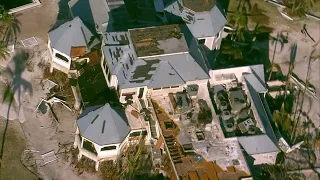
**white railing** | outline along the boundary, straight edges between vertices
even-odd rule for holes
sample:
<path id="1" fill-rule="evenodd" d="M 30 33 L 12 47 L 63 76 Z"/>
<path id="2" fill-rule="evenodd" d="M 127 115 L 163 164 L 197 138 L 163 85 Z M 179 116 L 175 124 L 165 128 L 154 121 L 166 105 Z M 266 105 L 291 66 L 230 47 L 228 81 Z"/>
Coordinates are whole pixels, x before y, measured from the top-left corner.
<path id="1" fill-rule="evenodd" d="M 27 4 L 22 6 L 17 7 L 9 10 L 9 14 L 17 13 L 18 12 L 32 8 L 37 7 L 41 5 L 41 2 L 38 0 L 32 0 L 32 3 Z"/>

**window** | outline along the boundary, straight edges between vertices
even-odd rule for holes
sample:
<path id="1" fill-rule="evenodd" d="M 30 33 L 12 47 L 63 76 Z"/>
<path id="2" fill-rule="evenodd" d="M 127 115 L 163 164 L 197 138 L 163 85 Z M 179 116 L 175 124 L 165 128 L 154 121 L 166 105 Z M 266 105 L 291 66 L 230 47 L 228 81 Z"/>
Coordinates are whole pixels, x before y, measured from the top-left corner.
<path id="1" fill-rule="evenodd" d="M 153 90 L 161 90 L 161 88 L 153 88 Z"/>
<path id="2" fill-rule="evenodd" d="M 91 142 L 84 139 L 83 142 L 83 148 L 95 154 L 96 156 L 97 154 L 97 153 L 94 146 Z"/>
<path id="3" fill-rule="evenodd" d="M 56 53 L 55 56 L 60 59 L 68 63 L 69 61 L 66 57 L 58 53 Z"/>
<path id="4" fill-rule="evenodd" d="M 143 136 L 147 135 L 147 131 L 145 130 L 141 131 L 138 131 L 130 133 L 129 137 L 132 137 Z"/>
<path id="5" fill-rule="evenodd" d="M 179 88 L 179 86 L 171 86 L 171 88 Z"/>
<path id="6" fill-rule="evenodd" d="M 108 146 L 101 148 L 101 151 L 114 150 L 116 149 L 116 146 Z"/>
<path id="7" fill-rule="evenodd" d="M 205 44 L 205 39 L 201 39 L 197 41 L 200 43 L 198 44 Z"/>
<path id="8" fill-rule="evenodd" d="M 162 89 L 169 89 L 171 87 L 162 87 Z"/>
<path id="9" fill-rule="evenodd" d="M 110 83 L 111 79 L 111 74 L 112 73 L 108 72 L 108 80 Z"/>

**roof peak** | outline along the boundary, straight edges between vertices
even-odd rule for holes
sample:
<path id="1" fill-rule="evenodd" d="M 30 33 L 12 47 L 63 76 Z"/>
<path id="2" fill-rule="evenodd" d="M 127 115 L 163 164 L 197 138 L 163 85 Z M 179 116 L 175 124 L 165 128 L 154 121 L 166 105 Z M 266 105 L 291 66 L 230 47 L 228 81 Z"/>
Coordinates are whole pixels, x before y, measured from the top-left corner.
<path id="1" fill-rule="evenodd" d="M 114 108 L 108 103 L 98 109 L 94 110 L 83 116 L 77 120 L 77 124 L 80 131 L 81 136 L 88 139 L 97 144 L 101 145 L 114 144 L 121 143 L 125 138 L 130 131 L 130 129 L 127 118 L 124 111 L 122 112 Z"/>

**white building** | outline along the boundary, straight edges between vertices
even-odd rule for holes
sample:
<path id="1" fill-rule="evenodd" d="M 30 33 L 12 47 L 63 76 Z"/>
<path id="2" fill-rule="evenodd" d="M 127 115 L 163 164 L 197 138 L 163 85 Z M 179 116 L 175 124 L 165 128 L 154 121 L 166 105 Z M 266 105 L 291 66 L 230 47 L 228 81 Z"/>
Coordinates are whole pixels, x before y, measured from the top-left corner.
<path id="1" fill-rule="evenodd" d="M 215 0 L 197 0 L 199 1 L 191 0 L 177 0 L 175 1 L 171 1 L 164 9 L 168 22 L 175 23 L 176 19 L 181 18 L 185 23 L 188 29 L 192 34 L 199 42 L 200 44 L 204 44 L 209 50 L 219 49 L 221 44 L 222 36 L 223 29 L 227 21 L 226 16 L 224 12 L 221 7 L 217 4 Z"/>
<path id="2" fill-rule="evenodd" d="M 83 155 L 96 162 L 96 169 L 98 170 L 100 162 L 107 160 L 115 160 L 121 152 L 128 144 L 128 142 L 137 142 L 141 137 L 145 137 L 146 143 L 150 140 L 150 135 L 148 127 L 148 123 L 143 123 L 140 118 L 132 115 L 130 109 L 128 109 L 124 112 L 120 110 L 113 108 L 108 103 L 103 106 L 99 106 L 89 107 L 84 110 L 76 121 L 77 127 L 75 138 L 74 147 L 79 149 L 79 160 Z"/>
<path id="3" fill-rule="evenodd" d="M 75 62 L 82 63 L 87 63 L 90 61 L 88 53 L 91 53 L 91 48 L 98 44 L 98 41 L 90 31 L 83 23 L 79 17 L 75 17 L 72 21 L 68 21 L 62 24 L 58 24 L 54 25 L 48 33 L 48 48 L 52 58 L 51 65 L 51 72 L 54 68 L 68 74 L 70 70 L 77 68 Z"/>
<path id="4" fill-rule="evenodd" d="M 246 154 L 254 159 L 254 165 L 257 165 L 265 163 L 271 164 L 275 164 L 276 157 L 279 151 L 278 142 L 280 137 L 278 133 L 273 131 L 271 124 L 272 119 L 272 115 L 265 99 L 265 95 L 267 91 L 265 84 L 264 68 L 263 65 L 255 65 L 253 66 L 246 66 L 233 68 L 214 70 L 210 70 L 210 84 L 216 87 L 221 85 L 227 89 L 235 86 L 239 86 L 239 82 L 241 85 L 242 91 L 246 94 L 248 103 L 250 107 L 255 124 L 257 130 L 260 131 L 258 134 L 255 133 L 242 136 L 232 137 L 231 138 L 236 138 L 239 143 L 246 153 Z M 247 129 L 243 125 L 244 121 L 243 123 L 237 125 L 240 129 L 240 125 L 243 129 Z M 251 126 L 246 122 L 249 127 Z"/>
<path id="5" fill-rule="evenodd" d="M 101 60 L 101 64 L 108 86 L 117 89 L 119 93 L 120 102 L 125 103 L 130 99 L 138 103 L 140 109 L 145 107 L 147 103 L 147 98 L 153 95 L 182 91 L 190 84 L 206 83 L 209 79 L 208 70 L 204 56 L 198 45 L 197 40 L 191 36 L 186 36 L 180 25 L 167 25 L 154 27 L 137 29 L 131 29 L 127 32 L 112 32 L 104 34 L 103 38 L 104 44 L 102 45 L 103 55 Z"/>

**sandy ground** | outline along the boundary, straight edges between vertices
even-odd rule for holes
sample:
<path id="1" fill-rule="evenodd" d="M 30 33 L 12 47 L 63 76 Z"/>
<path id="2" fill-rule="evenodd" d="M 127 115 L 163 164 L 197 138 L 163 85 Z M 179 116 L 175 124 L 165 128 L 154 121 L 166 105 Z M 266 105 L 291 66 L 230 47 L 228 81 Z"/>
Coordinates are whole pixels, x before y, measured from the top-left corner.
<path id="1" fill-rule="evenodd" d="M 58 160 L 44 166 L 44 162 L 41 157 L 41 154 L 54 150 L 57 154 L 59 150 L 59 144 L 72 144 L 74 140 L 74 133 L 76 129 L 75 120 L 77 116 L 77 112 L 72 112 L 60 104 L 54 104 L 53 109 L 58 119 L 59 123 L 55 121 L 50 113 L 45 114 L 45 115 L 35 112 L 37 106 L 40 100 L 46 97 L 47 89 L 43 89 L 41 84 L 42 74 L 42 68 L 39 64 L 44 63 L 48 63 L 49 59 L 46 43 L 40 40 L 40 45 L 24 50 L 29 53 L 29 59 L 34 65 L 32 70 L 18 66 L 19 71 L 15 70 L 17 68 L 15 59 L 17 54 L 22 51 L 18 50 L 11 60 L 6 63 L 6 68 L 11 70 L 16 73 L 13 77 L 15 86 L 19 87 L 15 94 L 18 100 L 16 102 L 16 107 L 20 107 L 22 113 L 23 113 L 25 121 L 22 124 L 26 137 L 28 140 L 28 149 L 39 151 L 39 152 L 33 154 L 35 157 L 36 163 L 39 169 L 39 174 L 45 179 L 97 179 L 99 177 L 85 173 L 79 175 L 68 162 L 63 159 L 63 154 L 57 155 Z M 4 73 L 1 79 L 10 79 L 11 76 L 4 78 L 6 74 Z"/>
<path id="2" fill-rule="evenodd" d="M 48 39 L 47 32 L 50 28 L 56 21 L 59 9 L 58 8 L 58 1 L 60 0 L 41 0 L 41 6 L 26 10 L 18 14 L 18 20 L 20 21 L 21 25 L 20 27 L 21 31 L 18 37 L 18 41 L 31 37 L 35 36 L 40 39 L 47 42 Z"/>
<path id="3" fill-rule="evenodd" d="M 57 153 L 57 160 L 44 166 L 44 162 L 41 157 L 41 154 L 54 150 L 56 154 L 60 149 L 58 144 L 67 144 L 72 145 L 74 138 L 74 133 L 76 129 L 75 120 L 77 116 L 77 112 L 71 112 L 60 104 L 54 104 L 53 109 L 58 119 L 59 123 L 55 122 L 50 112 L 44 115 L 36 112 L 35 111 L 40 99 L 45 98 L 48 90 L 42 88 L 41 82 L 42 76 L 41 65 L 49 62 L 50 58 L 47 48 L 47 33 L 51 25 L 55 23 L 58 13 L 58 0 L 41 0 L 42 6 L 21 12 L 18 17 L 21 23 L 21 32 L 18 37 L 18 41 L 31 37 L 37 37 L 38 45 L 25 50 L 29 54 L 28 58 L 19 54 L 21 47 L 17 46 L 16 51 L 9 60 L 0 63 L 1 69 L 11 73 L 2 73 L 0 77 L 0 81 L 5 83 L 13 80 L 15 88 L 15 106 L 18 110 L 20 106 L 20 112 L 12 112 L 12 119 L 19 119 L 24 131 L 28 143 L 26 148 L 38 151 L 33 153 L 34 159 L 38 168 L 38 172 L 43 179 L 54 180 L 71 179 L 69 180 L 87 179 L 94 180 L 99 178 L 95 175 L 92 175 L 85 172 L 81 174 L 77 173 L 69 162 L 64 159 L 64 153 Z M 0 115 L 6 117 L 7 104 L 0 104 Z M 27 65 L 20 65 L 17 60 L 24 60 L 29 59 Z M 17 135 L 22 136 L 23 132 L 19 131 Z M 26 180 L 31 178 L 22 178 Z M 33 65 L 33 68 L 28 67 Z M 12 121 L 16 123 L 19 121 Z"/>
<path id="4" fill-rule="evenodd" d="M 35 179 L 35 176 L 24 167 L 20 162 L 20 154 L 24 151 L 26 143 L 26 140 L 21 127 L 19 121 L 9 121 L 9 122 L 6 135 L 6 140 L 4 144 L 4 149 L 2 167 L 0 175 L 0 179 L 7 180 L 11 180 L 24 179 L 28 180 L 31 179 Z M 5 126 L 6 122 L 5 118 L 0 117 L 0 139 L 2 140 L 3 133 Z M 0 146 L 1 148 L 1 143 Z"/>
<path id="5" fill-rule="evenodd" d="M 308 63 L 308 58 L 313 50 L 315 50 L 313 56 L 320 55 L 320 21 L 312 21 L 311 20 L 307 21 L 301 22 L 301 29 L 303 25 L 306 22 L 309 34 L 314 38 L 317 43 L 315 43 L 309 38 L 300 32 L 300 31 L 288 28 L 285 24 L 276 24 L 276 28 L 272 35 L 275 36 L 279 32 L 283 31 L 288 33 L 288 43 L 284 45 L 282 51 L 279 45 L 278 45 L 275 57 L 275 62 L 280 64 L 282 70 L 285 75 L 288 70 L 291 50 L 291 46 L 296 43 L 297 45 L 297 51 L 295 59 L 295 64 L 294 73 L 298 75 L 301 80 L 305 81 L 307 75 Z M 316 87 L 316 92 L 317 98 L 307 95 L 304 102 L 303 111 L 306 112 L 313 121 L 315 123 L 316 127 L 320 127 L 320 121 L 319 117 L 320 109 L 319 103 L 320 93 L 320 57 L 319 59 L 311 62 L 311 74 L 309 79 L 310 83 Z M 274 45 L 270 42 L 269 51 L 270 58 L 271 60 L 273 55 L 274 49 Z"/>
<path id="6" fill-rule="evenodd" d="M 56 113 L 60 124 L 55 123 L 50 115 L 42 115 L 35 112 L 36 107 L 41 98 L 46 97 L 45 91 L 40 87 L 41 72 L 38 66 L 40 61 L 49 61 L 47 49 L 46 51 L 47 32 L 51 25 L 54 24 L 58 13 L 58 7 L 57 0 L 41 0 L 43 6 L 22 12 L 19 18 L 21 25 L 21 33 L 18 38 L 19 40 L 35 36 L 40 44 L 36 47 L 32 47 L 28 50 L 32 54 L 31 58 L 35 65 L 33 72 L 29 72 L 25 69 L 18 73 L 18 80 L 15 80 L 19 88 L 23 80 L 29 83 L 32 91 L 24 91 L 28 88 L 22 87 L 17 99 L 22 100 L 17 105 L 21 105 L 19 115 L 19 119 L 26 118 L 22 125 L 28 140 L 28 148 L 39 151 L 39 153 L 34 153 L 35 158 L 39 168 L 39 172 L 44 179 L 71 179 L 98 179 L 98 177 L 85 173 L 78 175 L 73 169 L 68 162 L 62 160 L 61 156 L 57 154 L 58 160 L 40 168 L 43 163 L 40 154 L 53 150 L 58 151 L 59 147 L 59 143 L 66 144 L 72 143 L 74 139 L 76 113 L 70 111 L 60 105 L 54 105 L 54 110 Z M 303 80 L 306 75 L 306 71 L 307 61 L 304 60 L 304 56 L 308 56 L 311 52 L 313 43 L 304 36 L 297 27 L 290 29 L 284 24 L 281 16 L 279 22 L 274 22 L 275 31 L 274 34 L 282 30 L 287 30 L 289 34 L 289 43 L 285 45 L 282 51 L 277 53 L 276 58 L 276 62 L 281 64 L 283 71 L 286 72 L 288 68 L 287 62 L 289 58 L 291 44 L 298 43 L 298 51 L 296 56 L 297 64 L 294 72 Z M 319 118 L 317 115 L 319 112 L 319 101 L 314 98 L 310 100 L 306 100 L 306 106 L 303 107 L 307 113 L 310 109 L 309 115 L 319 125 Z M 317 89 L 317 95 L 320 94 L 319 72 L 320 74 L 319 61 L 315 61 L 312 66 L 313 70 L 311 82 Z M 320 38 L 320 27 L 319 22 L 313 21 L 306 21 L 308 30 L 317 42 Z M 1 64 L 4 68 L 9 67 L 14 70 L 15 68 L 14 63 L 8 61 Z M 272 44 L 270 44 L 270 57 L 273 53 Z M 49 128 L 42 128 L 39 126 L 44 126 Z M 319 53 L 319 44 L 317 48 Z M 22 113 L 24 117 L 20 117 Z M 306 38 L 307 42 L 304 42 Z"/>

